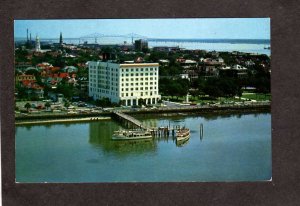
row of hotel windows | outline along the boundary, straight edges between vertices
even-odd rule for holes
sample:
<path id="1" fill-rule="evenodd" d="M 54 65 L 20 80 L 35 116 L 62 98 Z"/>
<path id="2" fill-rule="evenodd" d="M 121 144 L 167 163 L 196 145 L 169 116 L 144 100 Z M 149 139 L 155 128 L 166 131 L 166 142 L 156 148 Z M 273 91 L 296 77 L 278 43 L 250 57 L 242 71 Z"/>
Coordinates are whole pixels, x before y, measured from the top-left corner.
<path id="1" fill-rule="evenodd" d="M 134 81 L 134 78 L 130 78 L 130 80 L 129 79 L 129 78 L 124 79 L 126 78 L 122 78 L 121 81 L 130 81 Z M 154 77 L 147 78 L 149 77 L 145 78 L 145 81 L 150 80 L 148 79 L 153 80 L 157 80 L 157 78 L 156 77 L 152 78 Z M 143 81 L 144 81 L 144 78 L 135 78 L 136 81 L 140 81 L 138 80 Z"/>
<path id="2" fill-rule="evenodd" d="M 138 83 L 135 83 L 135 86 L 137 86 L 142 85 L 140 86 L 144 85 L 144 82 L 139 82 L 141 83 L 136 82 Z M 134 84 L 134 83 L 130 83 L 130 86 L 134 86 Z M 153 82 L 149 82 L 150 85 L 153 85 Z M 125 86 L 129 86 L 129 83 L 126 83 Z M 148 85 L 148 82 L 145 82 L 145 85 Z M 158 82 L 154 82 L 154 85 L 158 84 L 156 83 Z M 123 82 L 122 84 L 122 88 L 124 86 Z"/>
<path id="3" fill-rule="evenodd" d="M 126 89 L 123 88 L 120 90 L 125 91 L 123 90 L 128 91 L 129 91 L 129 88 L 124 88 Z M 139 89 L 137 86 L 135 89 L 137 92 Z M 143 87 L 140 87 L 140 91 L 141 90 L 144 90 Z M 130 88 L 131 91 L 135 90 L 134 89 L 135 88 Z M 153 87 L 149 87 L 151 91 L 153 89 Z M 145 90 L 148 90 L 148 87 L 145 87 Z M 154 87 L 155 91 L 156 89 L 156 87 Z"/>
<path id="4" fill-rule="evenodd" d="M 157 71 L 157 68 L 140 68 L 132 69 L 134 68 L 128 69 L 129 68 L 126 69 L 123 68 L 123 73 L 125 69 L 125 71 L 127 72 L 131 71 L 132 72 L 137 71 L 135 72 L 141 71 L 145 71 L 143 70 L 148 71 Z"/>
<path id="5" fill-rule="evenodd" d="M 122 77 L 124 76 L 150 76 L 157 75 L 157 72 L 152 73 L 152 72 L 150 73 L 132 73 L 129 75 L 129 73 L 123 74 L 125 73 L 122 73 Z M 101 71 L 99 73 L 98 71 L 98 76 L 114 76 L 118 77 L 118 73 L 113 73 Z M 92 77 L 96 77 L 96 75 L 97 73 L 92 71 L 91 69 L 90 76 Z"/>
<path id="6" fill-rule="evenodd" d="M 121 97 L 127 96 L 126 97 L 130 95 L 129 94 L 131 95 L 130 96 L 134 96 L 134 93 L 126 93 L 121 93 Z M 143 93 L 142 91 L 141 93 L 136 96 L 145 96 L 143 95 L 147 96 L 148 94 L 148 92 Z M 155 91 L 153 92 L 149 92 L 149 94 L 150 96 L 155 95 L 158 93 Z"/>
<path id="7" fill-rule="evenodd" d="M 114 82 L 101 79 L 99 79 L 98 82 L 99 84 L 103 84 L 114 85 L 118 86 L 118 85 L 117 81 L 115 84 Z M 97 83 L 97 80 L 95 79 L 91 79 L 90 81 L 90 85 L 91 87 L 95 87 L 97 85 L 94 83 Z"/>
<path id="8" fill-rule="evenodd" d="M 90 69 L 92 69 L 96 70 L 97 68 L 98 67 L 98 69 L 106 70 L 110 70 L 111 68 L 111 71 L 116 71 L 117 73 L 118 69 L 119 68 L 113 68 L 100 66 L 90 66 Z"/>
<path id="9" fill-rule="evenodd" d="M 109 89 L 102 89 L 90 88 L 90 92 L 95 92 L 109 94 L 110 93 L 114 95 L 116 95 L 118 94 L 113 91 L 109 91 Z M 117 87 L 115 90 L 118 91 Z"/>
<path id="10" fill-rule="evenodd" d="M 114 72 L 110 73 L 109 71 L 98 71 L 98 73 L 95 71 L 97 70 L 90 70 L 90 76 L 94 77 L 92 76 L 96 77 L 97 74 L 99 75 L 97 76 L 106 76 L 104 75 L 109 76 L 114 76 L 118 77 L 118 73 L 112 73 Z"/>
<path id="11" fill-rule="evenodd" d="M 157 75 L 156 71 L 155 73 L 139 73 L 141 74 L 137 73 L 131 73 L 130 76 L 146 76 L 151 75 L 149 76 Z M 125 74 L 125 76 L 129 76 L 128 72 L 127 74 Z M 122 78 L 124 75 L 124 74 L 122 74 Z"/>
<path id="12" fill-rule="evenodd" d="M 136 69 L 132 68 L 131 69 L 127 68 L 122 68 L 123 70 L 123 72 L 132 72 L 137 71 L 135 72 L 142 71 L 157 71 L 157 70 L 156 66 L 155 68 L 134 68 Z M 118 69 L 119 68 L 114 68 L 104 67 L 98 66 L 98 69 L 103 70 L 110 71 L 114 72 L 112 71 L 116 71 L 117 73 Z M 96 70 L 97 68 L 97 66 L 90 66 L 90 69 L 92 69 Z"/>
<path id="13" fill-rule="evenodd" d="M 105 91 L 102 92 L 105 94 L 106 94 L 110 95 L 108 94 L 116 96 L 119 94 L 113 92 Z M 98 98 L 103 97 L 102 95 L 96 95 L 98 94 L 94 95 Z"/>

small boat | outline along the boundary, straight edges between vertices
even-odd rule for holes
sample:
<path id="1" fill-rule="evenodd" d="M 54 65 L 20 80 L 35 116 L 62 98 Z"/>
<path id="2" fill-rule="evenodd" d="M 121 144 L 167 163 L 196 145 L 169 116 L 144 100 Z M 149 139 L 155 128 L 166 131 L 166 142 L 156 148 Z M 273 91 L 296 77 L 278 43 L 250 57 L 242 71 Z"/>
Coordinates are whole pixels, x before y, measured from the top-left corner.
<path id="1" fill-rule="evenodd" d="M 149 131 L 141 130 L 118 130 L 117 132 L 116 130 L 112 136 L 112 139 L 115 140 L 144 140 L 151 139 L 152 137 L 151 133 Z"/>
<path id="2" fill-rule="evenodd" d="M 179 129 L 176 131 L 176 141 L 178 142 L 182 142 L 188 140 L 190 137 L 190 129 L 184 127 Z"/>

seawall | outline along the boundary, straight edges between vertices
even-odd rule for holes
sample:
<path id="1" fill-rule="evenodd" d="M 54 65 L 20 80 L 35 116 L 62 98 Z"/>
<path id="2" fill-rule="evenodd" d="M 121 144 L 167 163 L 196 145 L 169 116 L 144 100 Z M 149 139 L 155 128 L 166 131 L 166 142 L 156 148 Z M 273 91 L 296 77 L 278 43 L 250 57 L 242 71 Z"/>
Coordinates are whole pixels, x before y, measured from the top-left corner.
<path id="1" fill-rule="evenodd" d="M 173 113 L 177 115 L 180 115 L 184 113 L 189 114 L 221 114 L 238 113 L 261 112 L 271 112 L 271 105 L 253 105 L 251 106 L 230 106 L 208 107 L 191 107 L 185 108 L 187 107 L 177 108 L 167 108 L 165 107 L 153 109 L 146 109 L 148 110 L 143 109 L 137 110 L 133 109 L 129 110 L 122 110 L 123 113 L 130 114 L 156 114 Z M 112 112 L 105 111 L 107 112 L 84 114 L 47 114 L 33 115 L 21 116 L 15 117 L 15 124 L 18 125 L 39 124 L 62 123 L 81 122 L 98 121 L 111 119 Z"/>

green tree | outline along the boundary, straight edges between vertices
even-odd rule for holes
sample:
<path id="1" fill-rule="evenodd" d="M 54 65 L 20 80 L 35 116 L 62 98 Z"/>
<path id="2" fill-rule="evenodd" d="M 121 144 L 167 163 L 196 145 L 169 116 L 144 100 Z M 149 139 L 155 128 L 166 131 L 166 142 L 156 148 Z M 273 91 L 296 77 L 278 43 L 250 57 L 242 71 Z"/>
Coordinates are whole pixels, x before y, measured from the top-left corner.
<path id="1" fill-rule="evenodd" d="M 46 109 L 48 110 L 51 106 L 52 105 L 48 102 L 46 102 L 45 105 Z"/>
<path id="2" fill-rule="evenodd" d="M 31 108 L 31 104 L 27 102 L 24 106 L 27 110 L 28 113 L 30 108 Z"/>
<path id="3" fill-rule="evenodd" d="M 66 80 L 62 80 L 58 85 L 57 90 L 57 92 L 63 94 L 64 96 L 65 97 L 69 99 L 73 98 L 71 97 L 74 96 L 74 90 L 73 92 L 74 87 L 73 84 L 69 84 Z"/>
<path id="4" fill-rule="evenodd" d="M 69 101 L 65 101 L 64 106 L 68 109 L 70 106 L 71 105 Z"/>

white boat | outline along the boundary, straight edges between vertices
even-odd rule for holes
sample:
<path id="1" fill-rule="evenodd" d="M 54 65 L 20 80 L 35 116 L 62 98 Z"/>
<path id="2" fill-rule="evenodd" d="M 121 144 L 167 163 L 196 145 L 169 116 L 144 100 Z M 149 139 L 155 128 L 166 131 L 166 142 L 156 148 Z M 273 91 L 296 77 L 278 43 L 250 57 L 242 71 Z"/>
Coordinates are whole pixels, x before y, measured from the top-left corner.
<path id="1" fill-rule="evenodd" d="M 117 132 L 116 130 L 112 136 L 112 139 L 115 140 L 140 140 L 145 139 L 143 140 L 151 139 L 152 137 L 151 133 L 149 131 L 141 130 L 118 130 Z"/>
<path id="2" fill-rule="evenodd" d="M 186 128 L 181 128 L 177 130 L 176 133 L 176 138 L 177 142 L 183 142 L 189 139 L 190 137 L 190 129 Z"/>

